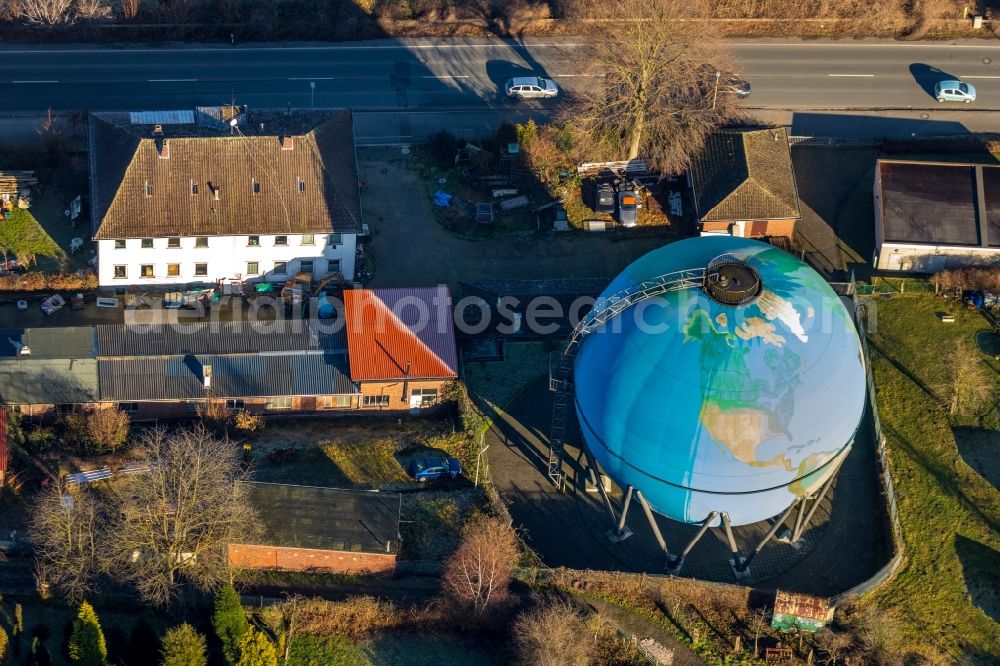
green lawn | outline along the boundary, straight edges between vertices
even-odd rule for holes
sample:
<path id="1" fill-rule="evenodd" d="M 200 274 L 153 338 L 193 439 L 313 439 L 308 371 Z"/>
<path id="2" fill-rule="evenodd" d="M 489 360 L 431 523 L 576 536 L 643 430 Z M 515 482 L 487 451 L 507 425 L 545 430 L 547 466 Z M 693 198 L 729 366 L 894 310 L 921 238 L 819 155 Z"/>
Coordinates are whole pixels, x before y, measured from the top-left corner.
<path id="1" fill-rule="evenodd" d="M 934 654 L 941 660 L 968 663 L 996 663 L 1000 658 L 1000 592 L 1000 491 L 971 468 L 962 454 L 963 441 L 971 436 L 980 448 L 985 440 L 995 456 L 1000 454 L 1000 438 L 995 407 L 978 417 L 965 414 L 957 428 L 947 415 L 938 378 L 952 346 L 963 337 L 978 354 L 977 342 L 989 327 L 979 313 L 965 310 L 956 301 L 945 301 L 928 294 L 908 294 L 877 300 L 877 332 L 872 335 L 872 359 L 878 393 L 879 411 L 891 454 L 893 472 L 908 563 L 894 581 L 876 594 L 873 601 L 903 622 L 898 648 L 901 653 Z M 940 312 L 955 314 L 955 324 L 945 324 L 937 317 Z M 996 371 L 1000 363 L 984 354 L 981 359 Z"/>
<path id="2" fill-rule="evenodd" d="M 474 361 L 466 363 L 464 368 L 465 380 L 471 398 L 478 409 L 488 418 L 492 419 L 523 390 L 534 381 L 547 375 L 550 353 L 561 348 L 541 342 L 504 342 L 504 361 Z"/>
<path id="3" fill-rule="evenodd" d="M 37 221 L 28 209 L 16 209 L 5 214 L 5 219 L 0 222 L 0 250 L 7 254 L 9 258 L 16 258 L 21 261 L 26 261 L 37 258 L 57 258 L 63 254 L 62 250 Z"/>

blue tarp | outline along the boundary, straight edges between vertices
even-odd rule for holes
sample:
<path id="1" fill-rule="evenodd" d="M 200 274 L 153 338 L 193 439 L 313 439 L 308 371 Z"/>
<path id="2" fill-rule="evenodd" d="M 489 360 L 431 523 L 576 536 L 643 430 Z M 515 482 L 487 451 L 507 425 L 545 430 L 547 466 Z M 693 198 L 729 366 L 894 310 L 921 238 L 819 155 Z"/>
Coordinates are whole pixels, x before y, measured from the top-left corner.
<path id="1" fill-rule="evenodd" d="M 440 190 L 434 193 L 434 204 L 437 206 L 446 207 L 450 207 L 451 201 L 454 195 L 444 192 Z"/>

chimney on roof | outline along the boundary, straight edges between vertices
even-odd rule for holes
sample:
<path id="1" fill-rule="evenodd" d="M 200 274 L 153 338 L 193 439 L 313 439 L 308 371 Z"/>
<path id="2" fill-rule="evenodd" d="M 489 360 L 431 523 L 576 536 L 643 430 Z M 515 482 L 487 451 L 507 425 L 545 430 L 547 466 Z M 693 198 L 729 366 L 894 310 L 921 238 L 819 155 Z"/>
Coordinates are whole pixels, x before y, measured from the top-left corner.
<path id="1" fill-rule="evenodd" d="M 294 139 L 290 136 L 285 135 L 280 137 L 281 150 L 286 151 L 290 151 L 294 149 Z"/>
<path id="2" fill-rule="evenodd" d="M 163 134 L 162 124 L 155 124 L 154 127 L 153 132 L 154 136 L 158 136 Z"/>
<path id="3" fill-rule="evenodd" d="M 203 384 L 205 389 L 210 389 L 211 387 L 212 369 L 211 365 L 206 364 L 202 366 L 203 376 Z"/>
<path id="4" fill-rule="evenodd" d="M 162 137 L 155 138 L 157 152 L 159 159 L 169 159 L 170 155 L 169 143 L 168 140 Z"/>

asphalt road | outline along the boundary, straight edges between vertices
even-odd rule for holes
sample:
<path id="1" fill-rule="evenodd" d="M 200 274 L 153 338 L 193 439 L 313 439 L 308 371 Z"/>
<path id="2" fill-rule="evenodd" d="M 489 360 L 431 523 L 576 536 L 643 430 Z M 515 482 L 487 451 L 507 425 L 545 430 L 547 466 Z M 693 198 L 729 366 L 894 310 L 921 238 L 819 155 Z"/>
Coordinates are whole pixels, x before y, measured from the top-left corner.
<path id="1" fill-rule="evenodd" d="M 532 115 L 544 116 L 558 105 L 558 101 L 513 102 L 500 95 L 503 82 L 512 76 L 535 73 L 554 78 L 567 90 L 598 85 L 601 76 L 580 59 L 580 46 L 571 39 L 500 40 L 496 39 L 416 39 L 333 44 L 172 46 L 124 48 L 93 46 L 0 47 L 0 113 L 37 113 L 45 111 L 180 108 L 231 101 L 259 107 L 349 106 L 362 112 L 389 111 L 358 134 L 412 134 L 421 114 L 464 114 L 468 127 L 492 124 L 500 115 L 517 120 Z M 746 40 L 729 42 L 736 71 L 754 86 L 746 106 L 771 114 L 794 111 L 795 117 L 786 124 L 823 127 L 844 114 L 893 113 L 908 118 L 906 132 L 923 121 L 940 122 L 940 135 L 996 127 L 994 111 L 1000 111 L 1000 42 L 983 40 L 952 42 L 896 42 L 885 40 L 811 41 Z M 938 104 L 930 92 L 935 82 L 947 78 L 960 78 L 976 85 L 980 98 L 973 104 Z M 463 127 L 462 120 L 430 123 Z"/>

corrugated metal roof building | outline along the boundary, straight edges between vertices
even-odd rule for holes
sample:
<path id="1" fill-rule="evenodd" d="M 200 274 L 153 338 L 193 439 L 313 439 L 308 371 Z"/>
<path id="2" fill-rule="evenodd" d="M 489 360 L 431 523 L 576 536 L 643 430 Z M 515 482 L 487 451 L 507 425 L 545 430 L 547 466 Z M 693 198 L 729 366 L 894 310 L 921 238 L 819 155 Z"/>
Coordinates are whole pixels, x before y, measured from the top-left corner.
<path id="1" fill-rule="evenodd" d="M 21 328 L 0 330 L 0 402 L 7 404 L 80 404 L 98 400 L 98 389 L 95 339 L 93 327 L 61 327 L 57 328 Z"/>
<path id="2" fill-rule="evenodd" d="M 429 288 L 360 289 L 344 291 L 347 335 L 351 378 L 355 381 L 380 381 L 404 379 L 450 379 L 459 376 L 451 297 L 446 286 Z"/>

